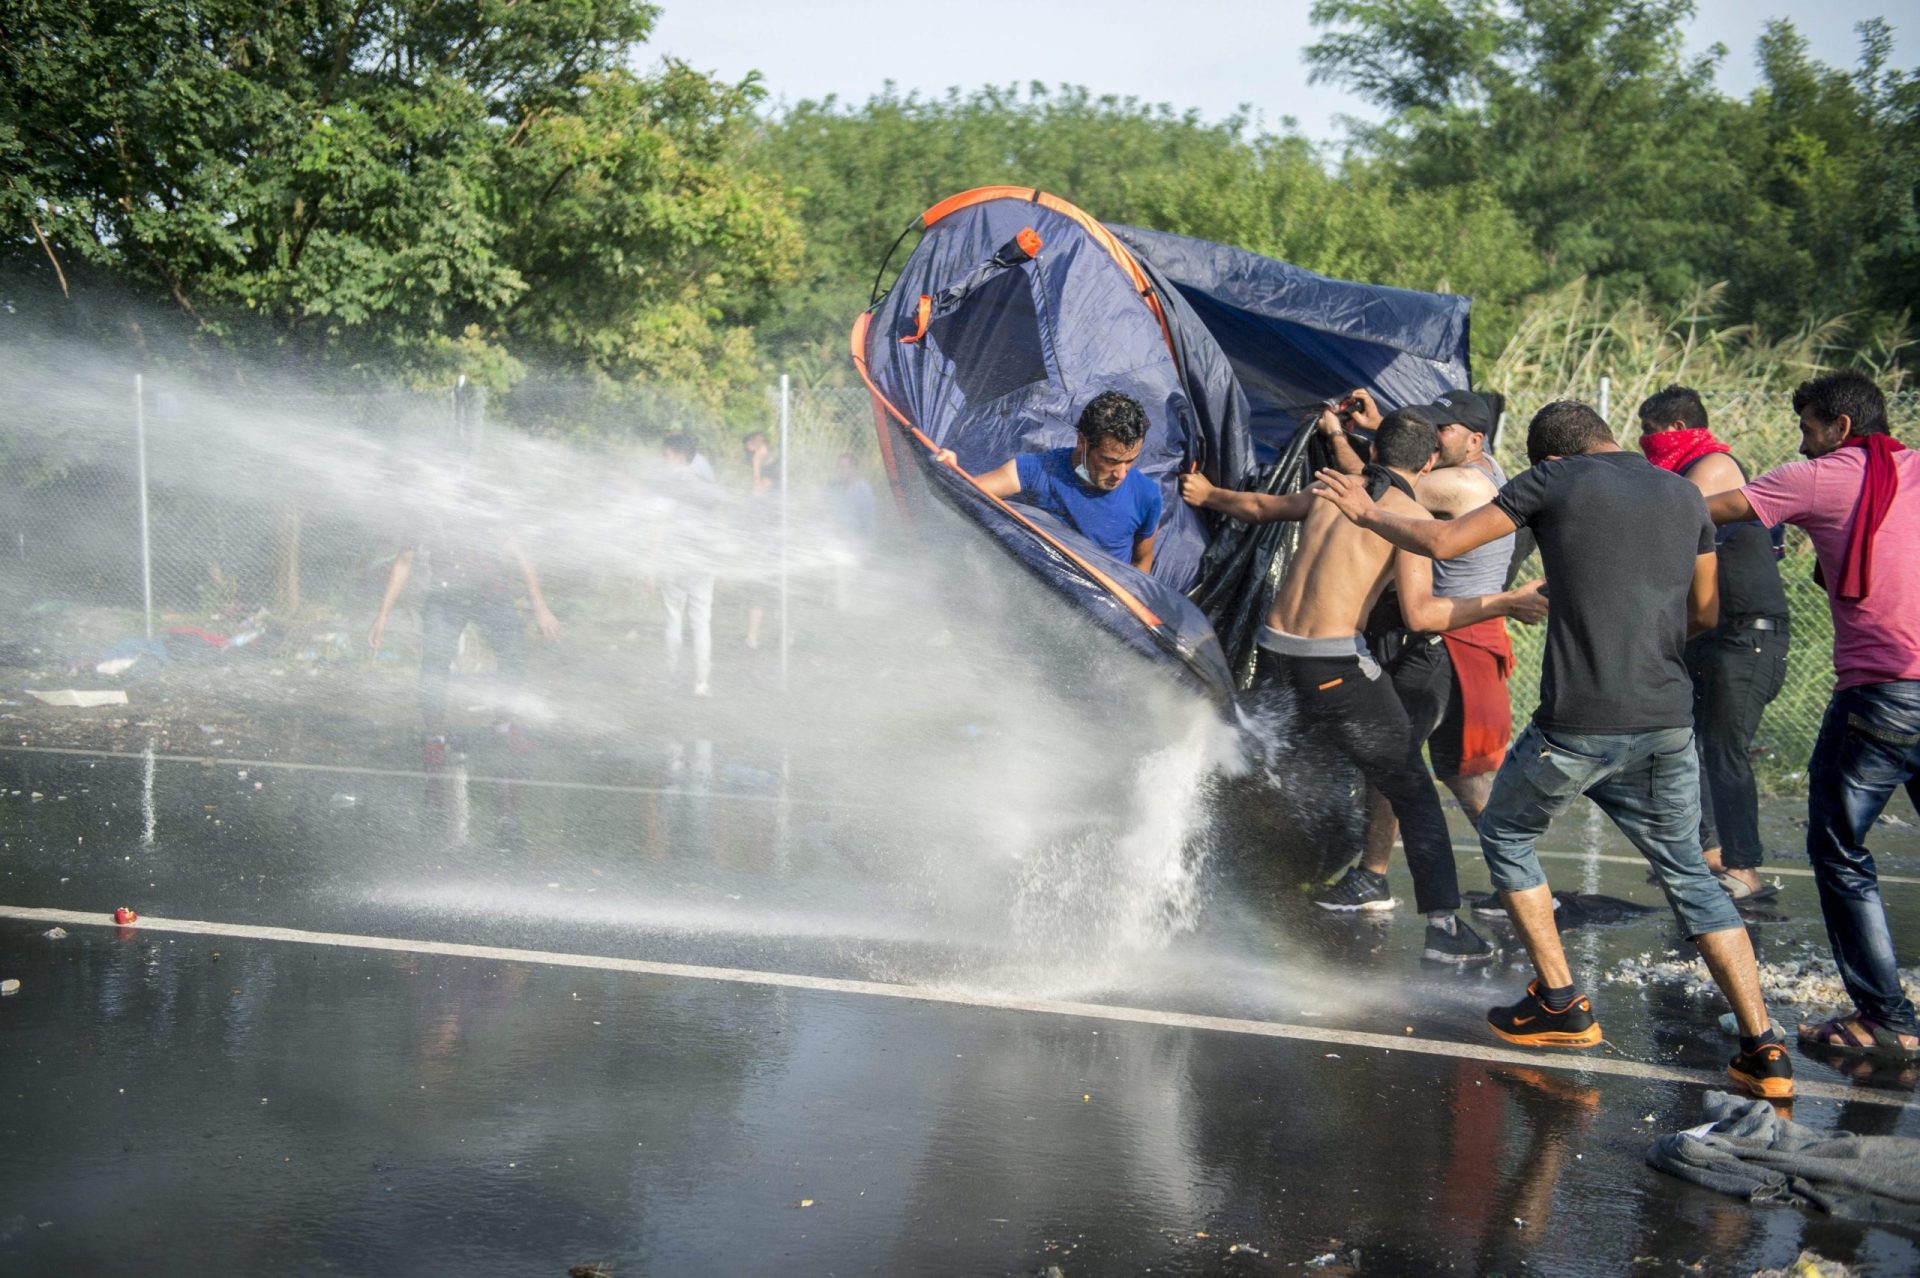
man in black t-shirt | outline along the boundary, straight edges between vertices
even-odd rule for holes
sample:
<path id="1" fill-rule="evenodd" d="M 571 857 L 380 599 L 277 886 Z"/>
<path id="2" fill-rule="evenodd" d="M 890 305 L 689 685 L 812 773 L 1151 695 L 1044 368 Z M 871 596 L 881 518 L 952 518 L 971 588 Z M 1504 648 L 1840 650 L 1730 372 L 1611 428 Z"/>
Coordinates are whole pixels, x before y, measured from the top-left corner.
<path id="1" fill-rule="evenodd" d="M 1603 419 L 1585 405 L 1564 401 L 1544 407 L 1529 424 L 1529 469 L 1504 486 L 1494 501 L 1452 521 L 1412 520 L 1380 510 L 1353 476 L 1321 471 L 1314 491 L 1355 522 L 1405 550 L 1449 559 L 1525 527 L 1537 535 L 1552 601 L 1538 710 L 1506 756 L 1479 826 L 1482 851 L 1502 900 L 1539 973 L 1519 1003 L 1489 1011 L 1488 1022 L 1499 1037 L 1527 1046 L 1590 1047 L 1602 1040 L 1588 1000 L 1577 991 L 1554 923 L 1552 897 L 1533 844 L 1583 793 L 1592 798 L 1653 865 L 1672 909 L 1735 1010 L 1743 1038 L 1727 1073 L 1747 1091 L 1773 1100 L 1792 1097 L 1792 1069 L 1763 1004 L 1751 942 L 1734 907 L 1706 869 L 1699 837 L 1699 778 L 1693 745 L 1692 689 L 1683 652 L 1689 634 L 1709 631 L 1719 619 L 1713 527 L 1698 489 L 1618 447 Z"/>

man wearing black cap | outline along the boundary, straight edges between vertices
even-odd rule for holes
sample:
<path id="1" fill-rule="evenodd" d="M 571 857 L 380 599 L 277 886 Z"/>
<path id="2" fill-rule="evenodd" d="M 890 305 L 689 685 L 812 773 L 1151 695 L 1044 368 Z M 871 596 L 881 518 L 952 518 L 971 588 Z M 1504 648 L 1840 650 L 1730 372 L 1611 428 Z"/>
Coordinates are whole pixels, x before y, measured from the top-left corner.
<path id="1" fill-rule="evenodd" d="M 1434 774 L 1449 787 L 1475 826 L 1511 737 L 1511 713 L 1507 682 L 1514 662 L 1503 617 L 1496 616 L 1444 634 L 1414 632 L 1391 606 L 1369 631 L 1376 651 L 1390 669 L 1395 689 L 1408 713 L 1416 741 L 1426 741 Z M 1439 449 L 1433 469 L 1416 482 L 1417 500 L 1437 519 L 1449 519 L 1492 501 L 1505 477 L 1484 449 L 1496 429 L 1496 413 L 1487 399 L 1468 390 L 1450 390 L 1416 412 L 1437 423 Z M 1385 876 L 1398 826 L 1388 806 L 1375 795 L 1362 860 L 1314 896 L 1315 903 L 1331 911 L 1380 910 L 1394 906 Z M 1497 593 L 1505 589 L 1514 540 L 1511 534 L 1432 568 L 1435 597 L 1460 598 Z M 1355 390 L 1357 426 L 1378 422 L 1378 409 L 1368 392 Z"/>

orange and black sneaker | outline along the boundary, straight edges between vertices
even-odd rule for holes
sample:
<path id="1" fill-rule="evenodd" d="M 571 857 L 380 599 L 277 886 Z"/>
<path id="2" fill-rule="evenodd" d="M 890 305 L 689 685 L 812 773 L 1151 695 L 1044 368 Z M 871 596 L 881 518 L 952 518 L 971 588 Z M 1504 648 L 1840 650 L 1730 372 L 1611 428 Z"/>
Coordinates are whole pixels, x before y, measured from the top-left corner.
<path id="1" fill-rule="evenodd" d="M 1494 1033 L 1503 1039 L 1519 1045 L 1576 1048 L 1592 1047 L 1602 1042 L 1602 1031 L 1592 1015 L 1589 999 L 1577 993 L 1566 1007 L 1553 1011 L 1541 1000 L 1537 979 L 1528 983 L 1526 997 L 1513 1005 L 1489 1010 L 1487 1020 Z"/>
<path id="2" fill-rule="evenodd" d="M 1795 1095 L 1790 1059 L 1783 1044 L 1775 1041 L 1761 1044 L 1750 1052 L 1744 1051 L 1732 1058 L 1727 1069 L 1728 1076 L 1751 1096 L 1773 1101 L 1789 1100 Z"/>

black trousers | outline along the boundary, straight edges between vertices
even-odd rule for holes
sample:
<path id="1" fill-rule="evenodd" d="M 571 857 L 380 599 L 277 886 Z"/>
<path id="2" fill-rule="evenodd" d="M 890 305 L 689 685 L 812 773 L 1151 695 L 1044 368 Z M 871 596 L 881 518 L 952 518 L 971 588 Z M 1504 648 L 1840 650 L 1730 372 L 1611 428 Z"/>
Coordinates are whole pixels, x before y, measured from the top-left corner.
<path id="1" fill-rule="evenodd" d="M 1785 619 L 1777 619 L 1776 629 L 1760 630 L 1732 622 L 1688 643 L 1685 656 L 1694 687 L 1694 727 L 1701 774 L 1701 836 L 1703 847 L 1721 846 L 1723 864 L 1730 868 L 1757 868 L 1763 859 L 1750 750 L 1765 707 L 1775 699 L 1784 685 L 1789 638 Z"/>
<path id="2" fill-rule="evenodd" d="M 419 696 L 425 729 L 430 736 L 443 732 L 451 665 L 461 632 L 470 620 L 481 629 L 495 656 L 499 680 L 511 689 L 519 686 L 524 674 L 528 646 L 522 621 L 510 598 L 505 595 L 463 597 L 433 590 L 426 595 L 422 605 L 422 661 L 419 679 Z"/>
<path id="3" fill-rule="evenodd" d="M 1345 757 L 1387 800 L 1399 822 L 1419 910 L 1430 913 L 1458 909 L 1460 899 L 1451 839 L 1432 780 L 1419 756 L 1420 738 L 1415 737 L 1406 712 L 1385 673 L 1369 679 L 1356 657 L 1287 657 L 1262 648 L 1257 657 L 1255 687 L 1284 688 L 1292 694 L 1298 728 L 1306 744 Z"/>

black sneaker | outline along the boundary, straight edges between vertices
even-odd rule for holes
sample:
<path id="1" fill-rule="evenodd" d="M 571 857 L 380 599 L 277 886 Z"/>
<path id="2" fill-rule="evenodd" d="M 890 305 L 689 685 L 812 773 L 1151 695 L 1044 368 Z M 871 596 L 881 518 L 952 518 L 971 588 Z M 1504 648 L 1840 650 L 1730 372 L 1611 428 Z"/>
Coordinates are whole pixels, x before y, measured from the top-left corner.
<path id="1" fill-rule="evenodd" d="M 1427 924 L 1422 958 L 1424 962 L 1461 966 L 1490 962 L 1496 957 L 1496 950 L 1463 920 L 1455 919 L 1454 929 L 1450 932 L 1432 923 Z"/>
<path id="2" fill-rule="evenodd" d="M 1310 898 L 1314 904 L 1326 910 L 1340 912 L 1379 912 L 1393 909 L 1396 903 L 1390 891 L 1386 876 L 1370 872 L 1356 864 L 1348 869 L 1340 879 L 1314 893 Z"/>
<path id="3" fill-rule="evenodd" d="M 1752 1052 L 1741 1052 L 1732 1059 L 1727 1068 L 1728 1076 L 1750 1095 L 1769 1100 L 1791 1100 L 1794 1090 L 1790 1060 L 1783 1043 L 1773 1042 L 1761 1045 Z"/>
<path id="4" fill-rule="evenodd" d="M 1585 995 L 1577 995 L 1568 1007 L 1558 1012 L 1551 1011 L 1540 1001 L 1537 979 L 1528 983 L 1526 996 L 1512 1006 L 1490 1009 L 1487 1020 L 1494 1033 L 1507 1041 L 1526 1046 L 1586 1048 L 1602 1042 L 1602 1032 L 1591 1012 L 1590 1002 Z"/>

